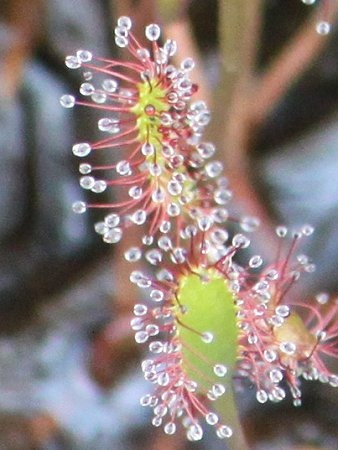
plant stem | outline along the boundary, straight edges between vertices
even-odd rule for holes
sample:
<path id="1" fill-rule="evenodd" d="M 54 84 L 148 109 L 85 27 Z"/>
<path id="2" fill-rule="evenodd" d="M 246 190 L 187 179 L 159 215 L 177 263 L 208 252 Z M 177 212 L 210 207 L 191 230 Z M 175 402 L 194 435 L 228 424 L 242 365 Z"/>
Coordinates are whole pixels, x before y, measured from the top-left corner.
<path id="1" fill-rule="evenodd" d="M 236 401 L 235 394 L 232 385 L 229 385 L 227 391 L 222 398 L 218 400 L 217 405 L 217 410 L 227 426 L 231 427 L 233 434 L 226 442 L 228 450 L 250 450 L 250 448 L 245 437 L 239 415 L 238 407 Z"/>
<path id="2" fill-rule="evenodd" d="M 253 121 L 256 125 L 261 125 L 271 111 L 285 94 L 292 84 L 293 84 L 299 79 L 318 56 L 325 46 L 330 38 L 330 34 L 323 36 L 316 32 L 316 24 L 320 21 L 321 17 L 317 10 L 314 10 L 313 14 L 286 44 L 283 49 L 265 70 L 257 82 L 252 101 L 250 114 Z M 325 18 L 332 24 L 337 17 L 338 13 L 338 2 L 332 2 Z"/>
<path id="3" fill-rule="evenodd" d="M 220 148 L 224 148 L 224 127 L 228 119 L 232 116 L 234 108 L 234 102 L 240 92 L 246 91 L 251 88 L 251 82 L 252 70 L 256 56 L 259 25 L 260 20 L 261 0 L 220 0 L 219 5 L 219 49 L 220 69 L 218 86 L 214 93 L 213 115 L 213 119 L 209 128 L 209 135 L 213 137 L 213 141 Z"/>

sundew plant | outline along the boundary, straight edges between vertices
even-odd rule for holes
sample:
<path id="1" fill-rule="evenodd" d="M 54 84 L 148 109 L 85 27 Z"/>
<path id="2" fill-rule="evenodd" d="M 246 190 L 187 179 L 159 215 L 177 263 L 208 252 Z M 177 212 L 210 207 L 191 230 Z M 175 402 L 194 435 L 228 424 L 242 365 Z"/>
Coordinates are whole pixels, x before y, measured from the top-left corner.
<path id="1" fill-rule="evenodd" d="M 247 449 L 241 429 L 233 390 L 240 384 L 255 386 L 257 402 L 280 402 L 289 394 L 295 406 L 301 405 L 301 379 L 316 380 L 338 387 L 338 377 L 327 367 L 327 359 L 337 357 L 337 302 L 322 293 L 310 302 L 297 302 L 292 300 L 292 287 L 302 274 L 314 271 L 314 264 L 298 250 L 302 240 L 313 233 L 309 224 L 297 230 L 289 230 L 281 225 L 275 229 L 281 245 L 273 263 L 265 263 L 260 255 L 248 256 L 245 264 L 238 264 L 237 255 L 250 245 L 249 235 L 258 227 L 258 221 L 252 217 L 232 218 L 227 207 L 232 197 L 220 161 L 214 160 L 215 146 L 203 140 L 203 134 L 211 113 L 204 101 L 193 101 L 198 87 L 189 78 L 195 62 L 186 57 L 177 68 L 170 62 L 178 47 L 175 40 L 162 40 L 160 27 L 156 24 L 147 25 L 145 32 L 149 46 L 143 47 L 132 33 L 132 20 L 128 17 L 120 17 L 115 28 L 115 44 L 129 52 L 128 60 L 113 60 L 93 56 L 90 51 L 80 50 L 75 55 L 66 57 L 67 68 L 82 69 L 84 80 L 80 87 L 80 98 L 65 94 L 61 99 L 62 107 L 71 108 L 75 105 L 94 108 L 103 112 L 97 126 L 104 135 L 100 141 L 75 143 L 72 153 L 84 160 L 79 166 L 81 187 L 95 193 L 101 193 L 111 187 L 118 187 L 122 197 L 116 201 L 86 203 L 78 200 L 73 206 L 75 213 L 83 213 L 91 207 L 106 210 L 106 215 L 94 227 L 105 243 L 113 244 L 122 240 L 136 227 L 141 227 L 143 234 L 138 246 L 129 248 L 123 255 L 131 264 L 142 261 L 144 270 L 131 270 L 130 281 L 147 292 L 147 300 L 134 305 L 134 316 L 130 322 L 137 342 L 146 346 L 146 356 L 141 365 L 144 376 L 149 383 L 149 393 L 140 399 L 141 404 L 153 410 L 152 424 L 171 436 L 182 426 L 189 441 L 201 441 L 206 426 L 212 426 L 219 438 L 227 440 L 228 448 Z M 104 152 L 104 163 L 95 164 L 95 152 Z"/>

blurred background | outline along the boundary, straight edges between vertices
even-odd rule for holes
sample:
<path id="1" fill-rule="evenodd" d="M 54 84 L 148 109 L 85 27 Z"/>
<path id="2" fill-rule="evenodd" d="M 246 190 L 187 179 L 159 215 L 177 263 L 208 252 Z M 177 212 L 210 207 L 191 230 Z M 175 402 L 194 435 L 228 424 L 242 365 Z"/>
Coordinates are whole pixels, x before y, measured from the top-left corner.
<path id="1" fill-rule="evenodd" d="M 257 248 L 273 259 L 274 237 L 268 232 L 279 222 L 294 228 L 308 222 L 315 226 L 316 232 L 304 245 L 304 251 L 316 262 L 317 272 L 306 276 L 297 295 L 305 299 L 325 290 L 334 295 L 338 292 L 338 106 L 338 37 L 332 14 L 332 33 L 315 40 L 305 63 L 293 71 L 273 71 L 280 54 L 297 52 L 297 33 L 306 40 L 307 33 L 314 34 L 309 18 L 314 11 L 299 0 L 267 0 L 256 4 L 254 30 L 249 41 L 244 39 L 246 23 L 233 22 L 233 37 L 251 48 L 251 64 L 242 64 L 232 79 L 224 80 L 227 55 L 223 40 L 227 5 L 256 2 L 203 0 L 172 1 L 134 0 L 0 0 L 0 186 L 0 426 L 0 450 L 154 450 L 224 448 L 211 434 L 204 443 L 188 444 L 179 436 L 167 438 L 149 425 L 148 411 L 138 406 L 138 398 L 149 389 L 138 369 L 140 355 L 128 328 L 130 306 L 138 294 L 124 284 L 130 274 L 117 257 L 122 250 L 103 245 L 93 230 L 96 214 L 75 215 L 70 207 L 74 201 L 84 199 L 84 191 L 79 187 L 77 162 L 70 152 L 74 142 L 96 139 L 96 114 L 88 109 L 64 110 L 58 100 L 63 93 L 76 93 L 81 82 L 80 75 L 64 67 L 64 57 L 82 48 L 104 57 L 117 57 L 112 35 L 116 17 L 129 13 L 134 19 L 137 34 L 147 22 L 156 21 L 164 24 L 165 32 L 182 44 L 182 55 L 191 48 L 198 60 L 197 75 L 201 81 L 201 91 L 211 101 L 211 111 L 219 112 L 209 134 L 216 137 L 235 195 L 234 210 L 258 213 L 271 240 L 257 237 Z M 337 449 L 338 394 L 314 383 L 304 387 L 304 408 L 292 409 L 288 401 L 280 405 L 255 407 L 250 388 L 239 393 L 239 401 L 248 433 L 256 449 Z M 269 89 L 277 93 L 256 113 L 251 107 L 254 98 L 238 80 L 250 78 L 248 85 L 261 87 L 258 99 L 269 98 Z M 225 103 L 216 100 L 227 89 L 236 93 Z M 258 83 L 270 74 L 274 74 L 272 83 Z M 232 122 L 239 126 L 239 135 L 232 132 Z M 224 137 L 224 123 L 230 124 Z"/>

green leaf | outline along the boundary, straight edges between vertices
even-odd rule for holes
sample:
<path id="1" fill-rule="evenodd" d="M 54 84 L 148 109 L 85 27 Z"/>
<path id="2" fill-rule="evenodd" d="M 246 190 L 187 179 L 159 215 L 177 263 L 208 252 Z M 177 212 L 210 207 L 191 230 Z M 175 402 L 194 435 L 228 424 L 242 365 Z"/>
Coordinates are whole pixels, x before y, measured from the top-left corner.
<path id="1" fill-rule="evenodd" d="M 214 374 L 214 364 L 222 364 L 226 366 L 228 371 L 227 378 L 231 379 L 236 363 L 238 348 L 238 330 L 234 297 L 229 288 L 227 281 L 212 269 L 206 269 L 204 273 L 184 275 L 181 279 L 178 293 L 178 297 L 181 307 L 178 316 L 178 325 L 179 339 L 182 344 L 183 366 L 188 377 L 198 383 L 198 392 L 205 393 L 212 383 L 220 383 L 220 378 Z M 210 332 L 213 338 L 211 343 L 206 343 L 203 339 L 203 333 L 207 337 Z"/>

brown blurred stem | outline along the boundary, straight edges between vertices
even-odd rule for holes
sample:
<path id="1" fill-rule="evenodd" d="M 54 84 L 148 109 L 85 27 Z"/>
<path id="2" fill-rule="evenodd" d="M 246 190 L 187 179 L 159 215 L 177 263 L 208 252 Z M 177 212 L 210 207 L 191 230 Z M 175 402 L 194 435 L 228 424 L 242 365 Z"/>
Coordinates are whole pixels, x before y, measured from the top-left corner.
<path id="1" fill-rule="evenodd" d="M 254 90 L 250 114 L 254 122 L 259 125 L 264 121 L 269 113 L 278 102 L 285 94 L 288 88 L 298 80 L 299 78 L 312 63 L 326 44 L 331 34 L 325 36 L 318 34 L 315 30 L 316 23 L 320 20 L 319 14 L 315 11 L 291 40 L 287 43 L 282 51 L 278 56 L 265 71 L 256 85 Z M 327 12 L 326 18 L 330 23 L 334 21 L 338 10 L 338 2 L 334 2 L 332 6 Z"/>
<path id="2" fill-rule="evenodd" d="M 214 103 L 213 120 L 210 131 L 210 135 L 216 142 L 221 152 L 229 180 L 236 199 L 236 203 L 246 215 L 253 215 L 259 218 L 262 223 L 260 236 L 264 235 L 264 241 L 268 240 L 273 247 L 274 233 L 270 225 L 271 220 L 251 182 L 250 162 L 248 156 L 254 133 L 250 111 L 252 100 L 252 94 L 255 90 L 254 67 L 258 48 L 262 2 L 258 0 L 221 0 L 220 5 L 219 19 L 220 27 L 220 59 L 221 63 L 219 88 L 214 92 L 217 97 Z M 265 249 L 260 249 L 263 256 L 267 256 Z"/>
<path id="3" fill-rule="evenodd" d="M 5 1 L 1 4 L 0 13 L 0 20 L 7 29 L 6 41 L 7 41 L 6 47 L 3 51 L 2 60 L 0 68 L 0 93 L 2 97 L 12 98 L 14 97 L 20 85 L 24 64 L 27 59 L 32 52 L 36 44 L 41 37 L 42 31 L 43 4 L 41 0 L 33 0 L 29 2 L 25 0 L 15 0 L 11 1 Z M 6 42 L 2 42 L 3 47 Z"/>
<path id="4" fill-rule="evenodd" d="M 261 241 L 265 243 L 260 250 L 264 256 L 274 255 L 276 244 L 273 228 L 273 221 L 252 184 L 252 173 L 249 156 L 256 130 L 279 101 L 293 82 L 302 75 L 304 71 L 313 61 L 327 41 L 327 37 L 316 34 L 315 23 L 318 18 L 316 10 L 308 21 L 285 46 L 284 49 L 258 80 L 255 74 L 256 51 L 259 45 L 259 34 L 262 4 L 261 0 L 220 0 L 220 31 L 221 75 L 220 90 L 216 91 L 218 100 L 214 107 L 216 116 L 211 131 L 211 136 L 219 136 L 219 144 L 222 149 L 228 176 L 237 201 L 246 214 L 254 215 L 261 219 Z M 329 20 L 333 21 L 338 8 L 338 2 L 330 11 Z"/>

